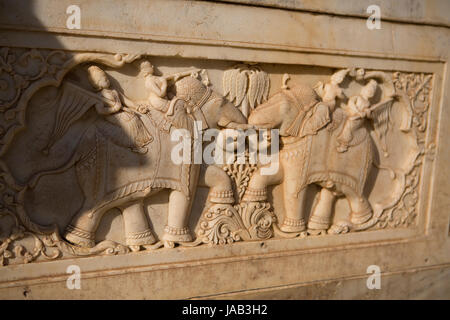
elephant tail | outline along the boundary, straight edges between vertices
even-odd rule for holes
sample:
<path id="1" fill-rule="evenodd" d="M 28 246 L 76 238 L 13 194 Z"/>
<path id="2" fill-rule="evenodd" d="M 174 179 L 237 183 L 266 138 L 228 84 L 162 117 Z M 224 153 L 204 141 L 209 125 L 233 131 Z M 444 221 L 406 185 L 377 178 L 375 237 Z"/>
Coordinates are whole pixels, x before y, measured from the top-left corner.
<path id="1" fill-rule="evenodd" d="M 68 170 L 74 166 L 79 160 L 80 158 L 80 154 L 76 151 L 74 155 L 67 161 L 67 163 L 62 166 L 58 168 L 39 172 L 37 173 L 29 180 L 28 185 L 29 188 L 35 188 L 39 181 L 42 177 L 48 175 L 52 175 L 62 173 Z"/>

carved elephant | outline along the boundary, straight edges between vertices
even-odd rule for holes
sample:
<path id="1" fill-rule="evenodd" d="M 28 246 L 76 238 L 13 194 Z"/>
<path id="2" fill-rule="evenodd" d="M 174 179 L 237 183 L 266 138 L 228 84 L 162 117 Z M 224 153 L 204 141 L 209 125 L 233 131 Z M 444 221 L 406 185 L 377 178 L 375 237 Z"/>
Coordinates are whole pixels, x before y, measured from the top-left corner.
<path id="1" fill-rule="evenodd" d="M 252 112 L 248 122 L 253 125 L 279 129 L 280 141 L 280 150 L 279 154 L 280 162 L 279 169 L 275 174 L 265 175 L 261 173 L 261 168 L 252 176 L 244 197 L 244 201 L 267 201 L 267 186 L 283 183 L 283 189 L 285 213 L 284 220 L 280 228 L 283 232 L 304 232 L 308 226 L 309 231 L 319 233 L 326 231 L 330 227 L 333 204 L 336 196 L 344 196 L 348 201 L 351 211 L 351 222 L 356 225 L 364 223 L 371 218 L 372 214 L 371 206 L 363 193 L 364 186 L 373 160 L 373 150 L 372 143 L 367 126 L 361 125 L 354 133 L 354 137 L 348 150 L 342 153 L 337 151 L 337 138 L 342 129 L 344 117 L 339 108 L 332 113 L 328 106 L 320 100 L 313 89 L 304 85 L 296 85 L 290 89 L 282 90 Z M 315 183 L 322 187 L 314 206 L 307 225 L 306 226 L 304 205 L 306 186 Z"/>
<path id="2" fill-rule="evenodd" d="M 179 128 L 185 129 L 192 133 L 194 121 L 201 121 L 202 129 L 227 127 L 234 128 L 245 127 L 246 119 L 238 109 L 193 77 L 185 77 L 175 83 L 175 93 L 178 100 L 175 104 L 173 116 L 168 116 L 153 108 L 140 117 L 153 140 L 141 150 L 131 150 L 128 136 L 117 127 L 113 128 L 100 116 L 84 133 L 71 159 L 60 168 L 37 173 L 29 184 L 35 186 L 41 176 L 60 173 L 75 166 L 79 184 L 85 197 L 84 204 L 67 227 L 64 236 L 70 242 L 83 247 L 93 247 L 95 243 L 95 232 L 104 213 L 111 208 L 120 208 L 123 214 L 127 245 L 138 250 L 141 245 L 152 245 L 156 240 L 149 226 L 143 207 L 143 201 L 148 197 L 164 189 L 170 189 L 167 224 L 164 230 L 163 240 L 170 246 L 177 243 L 193 241 L 187 226 L 191 206 L 199 180 L 200 164 L 175 164 L 171 159 L 172 149 L 177 142 L 171 140 L 171 132 Z M 209 201 L 223 203 L 234 203 L 230 178 L 223 170 L 215 166 L 209 166 L 200 181 L 210 188 Z"/>

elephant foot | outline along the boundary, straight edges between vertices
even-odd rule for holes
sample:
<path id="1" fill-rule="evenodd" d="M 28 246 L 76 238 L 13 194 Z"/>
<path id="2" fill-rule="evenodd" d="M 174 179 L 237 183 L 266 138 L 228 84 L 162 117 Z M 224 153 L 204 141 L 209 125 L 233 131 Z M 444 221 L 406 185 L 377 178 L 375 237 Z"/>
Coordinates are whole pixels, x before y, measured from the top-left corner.
<path id="1" fill-rule="evenodd" d="M 282 225 L 280 226 L 280 230 L 287 233 L 295 233 L 302 232 L 306 230 L 306 226 L 305 221 L 303 218 L 301 219 L 285 218 Z"/>
<path id="2" fill-rule="evenodd" d="M 192 237 L 187 227 L 183 228 L 178 228 L 174 227 L 166 226 L 164 230 L 164 234 L 162 238 L 164 242 L 164 243 L 169 242 L 177 243 L 178 242 L 190 242 L 192 241 Z"/>
<path id="3" fill-rule="evenodd" d="M 155 243 L 156 239 L 153 233 L 150 229 L 148 229 L 143 231 L 131 233 L 131 232 L 126 235 L 126 244 L 133 250 L 131 247 L 132 246 L 151 245 Z"/>
<path id="4" fill-rule="evenodd" d="M 95 235 L 93 232 L 89 232 L 73 226 L 70 225 L 66 227 L 66 231 L 64 235 L 64 238 L 69 242 L 81 247 L 91 248 L 95 246 Z"/>
<path id="5" fill-rule="evenodd" d="M 323 217 L 316 215 L 312 215 L 309 220 L 308 225 L 308 231 L 312 230 L 319 231 L 326 231 L 330 227 L 330 223 L 328 218 Z"/>
<path id="6" fill-rule="evenodd" d="M 233 204 L 235 201 L 234 197 L 233 192 L 232 190 L 219 190 L 217 191 L 211 191 L 208 196 L 209 201 L 213 203 L 224 204 Z"/>
<path id="7" fill-rule="evenodd" d="M 352 212 L 350 216 L 350 220 L 352 224 L 357 225 L 363 224 L 364 223 L 368 221 L 372 216 L 372 210 L 370 209 L 367 210 L 359 213 Z"/>

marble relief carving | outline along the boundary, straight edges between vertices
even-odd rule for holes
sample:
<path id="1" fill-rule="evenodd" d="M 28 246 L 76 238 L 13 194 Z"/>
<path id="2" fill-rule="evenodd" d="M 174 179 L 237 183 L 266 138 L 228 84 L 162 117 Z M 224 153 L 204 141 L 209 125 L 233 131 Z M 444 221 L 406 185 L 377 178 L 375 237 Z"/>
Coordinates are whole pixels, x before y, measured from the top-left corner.
<path id="1" fill-rule="evenodd" d="M 0 53 L 0 233 L 0 261 L 3 265 L 74 256 L 128 253 L 132 251 L 228 244 L 238 241 L 264 240 L 274 238 L 298 238 L 355 232 L 366 232 L 386 228 L 407 228 L 415 224 L 418 213 L 419 186 L 424 158 L 433 158 L 435 144 L 426 144 L 427 123 L 433 79 L 431 74 L 388 72 L 344 66 L 313 82 L 302 81 L 302 74 L 271 74 L 263 64 L 244 62 L 213 72 L 203 68 L 179 68 L 172 72 L 160 72 L 151 57 L 125 54 L 70 53 L 54 51 L 1 48 Z M 210 129 L 243 131 L 277 129 L 280 137 L 268 137 L 279 142 L 279 169 L 273 174 L 262 173 L 269 164 L 251 163 L 247 148 L 245 163 L 207 164 L 190 163 L 174 164 L 170 154 L 178 142 L 170 138 L 173 130 L 182 129 L 193 135 L 199 122 L 203 131 Z M 60 204 L 54 216 L 65 216 L 52 221 L 40 209 L 59 196 L 58 190 L 45 191 L 59 183 L 73 192 L 73 198 L 66 195 L 66 206 Z M 105 218 L 112 211 L 120 213 L 122 241 L 98 237 L 101 224 L 114 233 L 117 226 Z M 160 206 L 157 217 L 149 215 L 152 206 Z M 157 221 L 163 221 L 162 232 L 155 232 Z"/>

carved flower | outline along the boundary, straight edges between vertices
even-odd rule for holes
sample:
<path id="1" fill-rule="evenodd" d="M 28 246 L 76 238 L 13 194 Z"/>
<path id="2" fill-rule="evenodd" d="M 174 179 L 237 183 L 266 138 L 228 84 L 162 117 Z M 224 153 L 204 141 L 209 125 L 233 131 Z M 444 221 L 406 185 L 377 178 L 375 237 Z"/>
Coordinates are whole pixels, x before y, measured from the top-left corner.
<path id="1" fill-rule="evenodd" d="M 22 245 L 19 245 L 15 246 L 13 250 L 14 250 L 15 256 L 18 257 L 23 256 L 23 253 L 25 249 Z"/>
<path id="2" fill-rule="evenodd" d="M 360 68 L 356 70 L 356 80 L 359 81 L 363 80 L 364 79 L 365 71 L 363 68 Z"/>
<path id="3" fill-rule="evenodd" d="M 33 256 L 28 252 L 27 251 L 24 255 L 24 263 L 28 263 L 32 261 L 33 260 Z"/>
<path id="4" fill-rule="evenodd" d="M 4 80 L 0 80 L 0 90 L 2 91 L 6 91 L 8 88 L 8 82 Z"/>
<path id="5" fill-rule="evenodd" d="M 48 73 L 53 75 L 54 74 L 57 72 L 58 68 L 56 65 L 49 65 L 47 71 L 48 69 Z"/>

